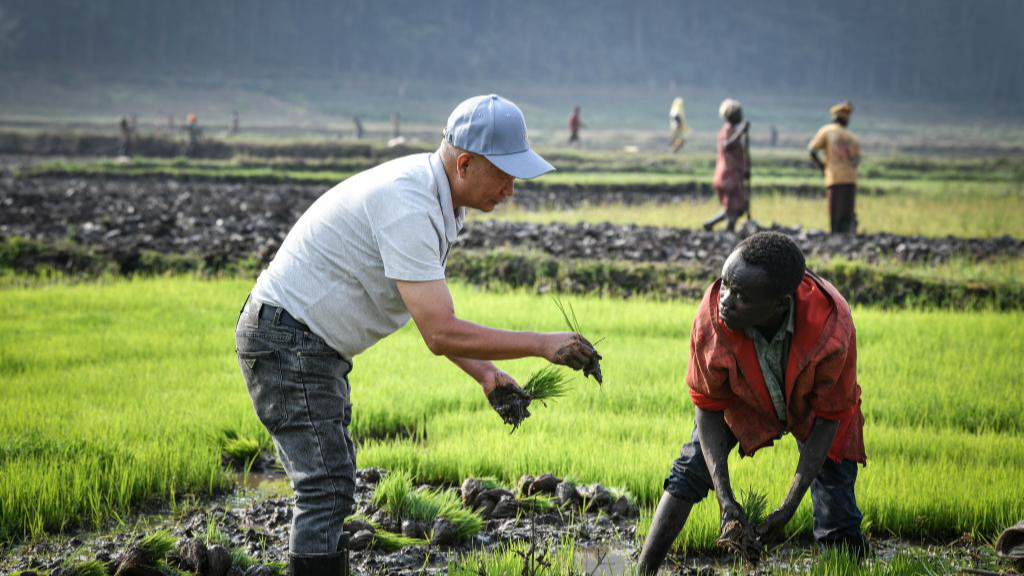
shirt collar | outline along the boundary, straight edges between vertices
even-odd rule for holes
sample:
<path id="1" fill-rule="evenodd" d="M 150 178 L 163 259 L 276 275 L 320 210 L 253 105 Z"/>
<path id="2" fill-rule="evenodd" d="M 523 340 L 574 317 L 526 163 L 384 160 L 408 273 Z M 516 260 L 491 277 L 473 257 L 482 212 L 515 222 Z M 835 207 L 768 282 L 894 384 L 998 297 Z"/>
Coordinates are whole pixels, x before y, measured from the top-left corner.
<path id="1" fill-rule="evenodd" d="M 442 212 L 445 228 L 445 235 L 449 244 L 454 243 L 463 226 L 466 211 L 464 207 L 458 209 L 454 209 L 448 178 L 437 152 L 429 154 L 429 162 L 432 169 L 436 184 L 436 188 Z"/>

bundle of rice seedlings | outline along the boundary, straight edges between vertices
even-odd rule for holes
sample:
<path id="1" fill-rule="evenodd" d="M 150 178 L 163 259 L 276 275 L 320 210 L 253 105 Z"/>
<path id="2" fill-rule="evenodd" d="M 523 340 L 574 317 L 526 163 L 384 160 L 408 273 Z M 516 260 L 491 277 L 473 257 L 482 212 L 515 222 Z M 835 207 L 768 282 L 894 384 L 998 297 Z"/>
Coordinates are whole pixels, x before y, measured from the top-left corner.
<path id="1" fill-rule="evenodd" d="M 164 561 L 168 554 L 176 548 L 177 539 L 167 531 L 161 530 L 143 538 L 128 548 L 122 556 L 115 574 L 119 575 L 129 572 L 138 567 L 147 566 L 153 567 Z"/>
<path id="2" fill-rule="evenodd" d="M 552 298 L 561 313 L 566 324 L 571 332 L 574 332 L 585 338 L 579 321 L 570 302 L 564 305 L 558 297 Z M 602 382 L 601 368 L 598 362 L 594 366 L 584 368 L 584 376 L 593 376 L 600 386 Z M 596 341 L 592 341 L 591 344 L 596 351 L 596 346 L 605 339 L 602 338 Z M 588 342 L 591 339 L 587 338 Z"/>
<path id="3" fill-rule="evenodd" d="M 402 517 L 402 506 L 406 499 L 407 495 L 413 491 L 411 474 L 404 471 L 392 471 L 378 483 L 372 498 L 372 503 L 379 508 L 384 509 L 392 517 Z"/>
<path id="4" fill-rule="evenodd" d="M 546 402 L 564 396 L 571 389 L 568 385 L 570 378 L 565 372 L 556 366 L 549 365 L 533 373 L 523 387 L 532 400 L 539 401 L 546 406 Z"/>
<path id="5" fill-rule="evenodd" d="M 68 562 L 64 564 L 65 572 L 73 576 L 108 576 L 106 563 L 96 559 L 91 560 Z"/>
<path id="6" fill-rule="evenodd" d="M 251 467 L 263 450 L 263 443 L 255 438 L 243 437 L 235 430 L 230 428 L 224 428 L 212 435 L 213 442 L 220 448 L 223 460 L 228 463 L 245 468 Z"/>
<path id="7" fill-rule="evenodd" d="M 387 552 L 394 552 L 408 546 L 421 545 L 427 544 L 427 540 L 413 538 L 379 529 L 377 529 L 374 534 L 371 546 Z"/>
<path id="8" fill-rule="evenodd" d="M 748 487 L 739 500 L 748 520 L 748 524 L 753 526 L 762 523 L 767 516 L 768 510 L 768 503 L 767 494 Z"/>
<path id="9" fill-rule="evenodd" d="M 483 518 L 477 513 L 466 509 L 462 506 L 460 496 L 454 491 L 441 488 L 437 488 L 419 491 L 414 489 L 411 475 L 407 472 L 396 470 L 379 482 L 372 498 L 372 503 L 393 517 L 408 520 L 413 520 L 430 524 L 439 517 L 448 520 L 454 527 L 460 538 L 467 538 L 479 532 L 483 527 Z"/>

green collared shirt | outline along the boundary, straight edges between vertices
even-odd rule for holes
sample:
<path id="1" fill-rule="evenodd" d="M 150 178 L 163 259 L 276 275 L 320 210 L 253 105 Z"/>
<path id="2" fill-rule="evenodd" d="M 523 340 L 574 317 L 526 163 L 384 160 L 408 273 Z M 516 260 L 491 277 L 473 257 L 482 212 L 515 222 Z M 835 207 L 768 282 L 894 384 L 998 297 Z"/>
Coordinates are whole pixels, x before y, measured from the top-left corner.
<path id="1" fill-rule="evenodd" d="M 784 393 L 785 370 L 790 345 L 795 326 L 795 308 L 791 300 L 784 329 L 778 330 L 771 341 L 767 340 L 758 329 L 752 328 L 745 330 L 746 335 L 753 340 L 758 360 L 765 382 L 778 417 L 780 421 L 786 422 L 786 401 Z"/>

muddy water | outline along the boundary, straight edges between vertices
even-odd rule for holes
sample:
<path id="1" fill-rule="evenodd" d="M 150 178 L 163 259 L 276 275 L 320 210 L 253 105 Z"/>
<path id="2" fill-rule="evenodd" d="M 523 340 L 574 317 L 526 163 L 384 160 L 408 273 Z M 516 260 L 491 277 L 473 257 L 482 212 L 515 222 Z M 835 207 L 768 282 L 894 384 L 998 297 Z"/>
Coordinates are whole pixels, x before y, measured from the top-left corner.
<path id="1" fill-rule="evenodd" d="M 576 548 L 576 557 L 581 562 L 584 573 L 593 576 L 620 576 L 630 573 L 633 563 L 629 550 L 623 548 L 598 546 Z"/>

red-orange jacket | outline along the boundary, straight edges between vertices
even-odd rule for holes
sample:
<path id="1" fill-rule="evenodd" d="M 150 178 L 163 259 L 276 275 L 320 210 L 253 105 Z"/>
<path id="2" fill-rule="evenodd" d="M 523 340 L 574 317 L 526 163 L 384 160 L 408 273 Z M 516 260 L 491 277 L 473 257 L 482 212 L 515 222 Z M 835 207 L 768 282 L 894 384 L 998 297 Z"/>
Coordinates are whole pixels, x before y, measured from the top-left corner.
<path id="1" fill-rule="evenodd" d="M 866 463 L 863 439 L 863 416 L 860 409 L 861 390 L 856 379 L 856 335 L 848 303 L 828 281 L 808 272 L 797 290 L 795 325 L 786 366 L 784 381 L 789 429 L 798 440 L 807 441 L 816 417 L 839 422 L 837 434 L 827 456 L 834 461 L 848 460 Z M 721 280 L 717 280 L 706 291 L 692 327 L 690 343 L 690 360 L 686 375 L 690 396 L 695 405 L 706 411 L 723 411 L 726 423 L 738 440 L 744 455 L 750 456 L 759 449 L 772 444 L 785 429 L 776 414 L 759 365 L 753 341 L 741 331 L 731 331 L 719 318 L 719 292 Z"/>

